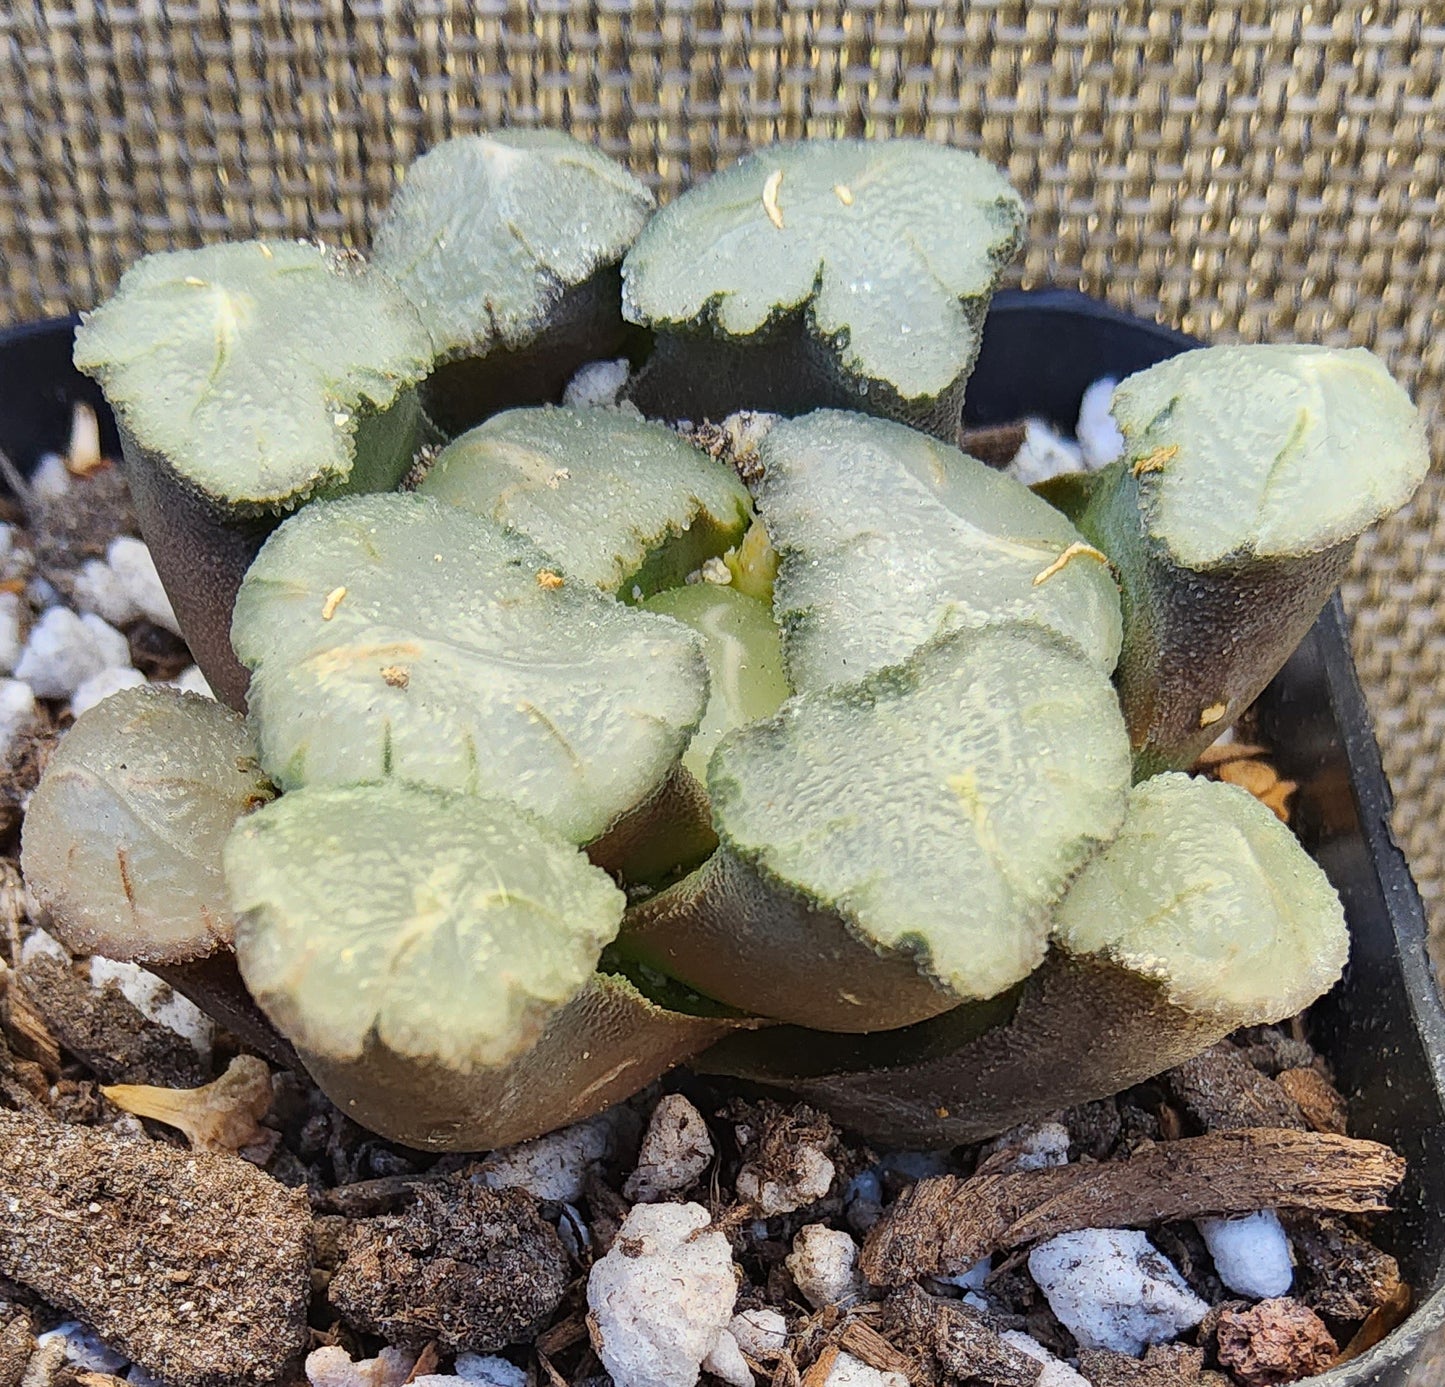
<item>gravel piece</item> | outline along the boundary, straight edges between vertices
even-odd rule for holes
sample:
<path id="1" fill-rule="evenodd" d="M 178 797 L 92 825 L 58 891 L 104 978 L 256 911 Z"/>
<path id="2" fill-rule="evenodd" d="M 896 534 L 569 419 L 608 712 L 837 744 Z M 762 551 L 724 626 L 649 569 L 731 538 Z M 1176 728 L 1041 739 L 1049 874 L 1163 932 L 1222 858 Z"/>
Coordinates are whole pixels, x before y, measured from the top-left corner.
<path id="1" fill-rule="evenodd" d="M 125 666 L 130 663 L 129 644 L 123 634 L 95 614 L 78 615 L 66 607 L 54 606 L 46 610 L 31 631 L 14 671 L 16 677 L 29 684 L 38 698 L 69 699 L 86 680 L 108 668 Z"/>
<path id="2" fill-rule="evenodd" d="M 830 1120 L 823 1113 L 801 1104 L 788 1109 L 767 1101 L 738 1107 L 744 1115 L 735 1125 L 735 1133 L 744 1158 L 734 1183 L 739 1198 L 753 1203 L 764 1218 L 793 1212 L 827 1197 L 838 1172 L 833 1157 L 838 1148 L 837 1135 Z"/>
<path id="3" fill-rule="evenodd" d="M 1043 1169 L 1067 1165 L 1072 1137 L 1068 1128 L 1060 1122 L 1049 1121 L 1022 1125 L 1012 1129 L 985 1145 L 980 1152 L 979 1170 L 985 1167 L 991 1172 L 1002 1173 Z"/>
<path id="4" fill-rule="evenodd" d="M 1272 1209 L 1233 1218 L 1209 1218 L 1196 1220 L 1196 1225 L 1208 1248 L 1220 1280 L 1232 1292 L 1251 1300 L 1282 1296 L 1289 1290 L 1293 1277 L 1289 1240 L 1279 1219 Z"/>
<path id="5" fill-rule="evenodd" d="M 639 1154 L 637 1166 L 624 1185 L 624 1197 L 635 1202 L 653 1202 L 686 1189 L 704 1173 L 713 1159 L 714 1148 L 706 1122 L 696 1108 L 681 1094 L 669 1094 L 660 1099 L 653 1111 Z"/>
<path id="6" fill-rule="evenodd" d="M 1036 1387 L 1092 1387 L 1088 1380 L 1062 1360 L 1056 1357 L 1029 1335 L 1021 1331 L 1009 1330 L 1001 1333 L 1000 1338 L 1007 1344 L 1044 1365 L 1043 1370 L 1037 1381 Z"/>
<path id="7" fill-rule="evenodd" d="M 1174 1266 L 1150 1244 L 1144 1233 L 1135 1230 L 1092 1229 L 1063 1234 L 1035 1247 L 1029 1257 L 1029 1270 L 1059 1320 L 1085 1348 L 1101 1348 L 1138 1357 L 1147 1345 L 1166 1342 L 1201 1322 L 1210 1307 L 1193 1293 Z"/>
<path id="8" fill-rule="evenodd" d="M 204 1067 L 209 1068 L 216 1024 L 192 1002 L 159 977 L 137 964 L 115 961 L 95 954 L 89 961 L 90 978 L 93 986 L 100 988 L 113 984 L 129 1002 L 149 1020 L 188 1041 L 199 1057 Z"/>
<path id="9" fill-rule="evenodd" d="M 112 540 L 107 550 L 107 563 L 136 612 L 146 619 L 178 636 L 182 633 L 169 599 L 165 591 L 148 547 L 139 539 L 122 535 Z"/>
<path id="10" fill-rule="evenodd" d="M 788 1336 L 787 1322 L 782 1312 L 769 1308 L 750 1308 L 737 1313 L 729 1323 L 728 1331 L 744 1353 L 756 1359 L 767 1360 L 783 1353 L 786 1348 Z"/>
<path id="11" fill-rule="evenodd" d="M 36 719 L 36 706 L 35 695 L 30 685 L 20 680 L 7 678 L 0 681 L 0 754 L 8 758 L 10 748 L 20 734 L 33 727 Z"/>
<path id="12" fill-rule="evenodd" d="M 1041 419 L 1031 418 L 1025 421 L 1024 442 L 1006 469 L 1007 474 L 1026 485 L 1032 486 L 1057 476 L 1085 471 L 1086 467 L 1082 451 L 1077 443 L 1067 439 L 1049 424 Z"/>
<path id="13" fill-rule="evenodd" d="M 586 363 L 579 367 L 565 387 L 562 403 L 570 407 L 598 407 L 615 406 L 630 374 L 630 363 L 626 357 L 614 360 L 598 360 Z"/>
<path id="14" fill-rule="evenodd" d="M 113 1349 L 89 1328 L 77 1321 L 67 1321 L 37 1337 L 37 1346 L 53 1340 L 63 1341 L 67 1361 L 78 1368 L 95 1372 L 115 1374 L 125 1370 L 129 1360 L 122 1354 Z"/>
<path id="15" fill-rule="evenodd" d="M 101 559 L 89 559 L 84 562 L 71 583 L 71 597 L 79 611 L 94 613 L 118 628 L 128 625 L 140 616 L 140 612 L 127 590 L 125 584 L 109 563 Z"/>
<path id="16" fill-rule="evenodd" d="M 738 1287 L 727 1235 L 711 1227 L 708 1212 L 698 1204 L 638 1204 L 625 1219 L 610 1251 L 593 1266 L 586 1290 L 593 1347 L 618 1387 L 691 1387 L 698 1379 L 702 1363 L 712 1353 L 732 1317 Z"/>
<path id="17" fill-rule="evenodd" d="M 1122 455 L 1124 448 L 1124 438 L 1111 413 L 1112 396 L 1117 382 L 1111 378 L 1100 378 L 1087 387 L 1082 398 L 1076 428 L 1076 435 L 1085 467 L 1091 471 L 1102 469 Z"/>
<path id="18" fill-rule="evenodd" d="M 24 645 L 22 636 L 25 607 L 21 594 L 11 591 L 0 591 L 0 669 L 7 673 L 12 672 Z"/>
<path id="19" fill-rule="evenodd" d="M 491 1355 L 463 1354 L 457 1357 L 455 1364 L 455 1374 L 464 1382 L 479 1384 L 483 1387 L 526 1387 L 528 1379 L 526 1371 L 503 1357 Z"/>
<path id="20" fill-rule="evenodd" d="M 588 1171 L 613 1155 L 616 1130 L 610 1117 L 604 1114 L 534 1140 L 492 1152 L 483 1163 L 476 1178 L 490 1189 L 519 1188 L 539 1200 L 575 1204 L 583 1197 Z"/>
<path id="21" fill-rule="evenodd" d="M 305 1363 L 307 1380 L 311 1387 L 404 1387 L 416 1362 L 417 1353 L 388 1347 L 382 1349 L 376 1358 L 353 1361 L 345 1349 L 338 1346 L 324 1346 L 308 1354 Z"/>
<path id="22" fill-rule="evenodd" d="M 1226 1309 L 1220 1314 L 1216 1330 L 1218 1360 L 1246 1387 L 1270 1387 L 1323 1372 L 1338 1354 L 1338 1347 L 1320 1317 L 1300 1301 L 1288 1298 L 1267 1299 L 1245 1310 Z"/>
<path id="23" fill-rule="evenodd" d="M 329 1284 L 329 1299 L 343 1320 L 356 1330 L 377 1335 L 394 1344 L 418 1347 L 434 1339 L 443 1351 L 490 1351 L 531 1337 L 545 1324 L 562 1300 L 569 1278 L 569 1260 L 554 1229 L 537 1212 L 534 1201 L 518 1190 L 493 1191 L 457 1175 L 416 1187 L 416 1200 L 401 1213 L 355 1221 L 341 1241 L 342 1261 Z"/>
<path id="24" fill-rule="evenodd" d="M 754 1387 L 754 1377 L 735 1338 L 728 1329 L 724 1329 L 719 1336 L 717 1342 L 702 1363 L 702 1369 L 734 1387 Z"/>
<path id="25" fill-rule="evenodd" d="M 174 687 L 183 692 L 192 692 L 214 700 L 215 696 L 214 692 L 197 665 L 191 664 L 183 670 L 174 682 Z"/>
<path id="26" fill-rule="evenodd" d="M 795 1237 L 785 1264 L 800 1292 L 815 1309 L 855 1303 L 864 1293 L 864 1284 L 858 1268 L 858 1246 L 849 1234 L 818 1224 L 810 1224 L 801 1229 Z"/>
<path id="27" fill-rule="evenodd" d="M 838 1351 L 824 1380 L 823 1387 L 909 1387 L 909 1379 L 900 1373 L 878 1369 L 867 1364 L 845 1351 Z"/>
<path id="28" fill-rule="evenodd" d="M 299 1359 L 305 1343 L 311 1255 L 311 1219 L 304 1193 L 287 1189 L 242 1161 L 0 1111 L 0 1272 L 81 1319 L 113 1348 L 172 1387 L 268 1387 Z"/>
<path id="29" fill-rule="evenodd" d="M 137 687 L 147 682 L 143 673 L 127 665 L 104 669 L 84 680 L 75 691 L 71 699 L 71 714 L 77 718 L 109 696 L 124 689 Z"/>

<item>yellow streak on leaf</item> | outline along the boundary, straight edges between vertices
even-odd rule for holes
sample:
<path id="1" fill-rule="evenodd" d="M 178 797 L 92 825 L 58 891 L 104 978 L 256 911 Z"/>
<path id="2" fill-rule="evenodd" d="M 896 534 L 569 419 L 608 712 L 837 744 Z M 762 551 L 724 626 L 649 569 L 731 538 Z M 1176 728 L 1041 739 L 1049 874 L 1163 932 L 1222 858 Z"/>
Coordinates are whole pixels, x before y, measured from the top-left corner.
<path id="1" fill-rule="evenodd" d="M 1035 576 L 1032 581 L 1032 586 L 1038 586 L 1061 571 L 1076 557 L 1086 556 L 1107 564 L 1109 559 L 1102 551 L 1082 541 L 1075 541 L 1066 547 L 1058 558 Z"/>
<path id="2" fill-rule="evenodd" d="M 843 184 L 839 184 L 834 186 L 833 190 L 839 201 L 845 206 L 849 206 L 853 205 L 854 197 L 850 188 Z"/>
<path id="3" fill-rule="evenodd" d="M 779 193 L 783 177 L 783 169 L 776 169 L 769 176 L 764 185 L 762 192 L 762 204 L 769 219 L 778 230 L 784 229 L 784 219 L 779 203 Z"/>
<path id="4" fill-rule="evenodd" d="M 1135 461 L 1130 473 L 1136 478 L 1144 474 L 1161 471 L 1179 452 L 1179 444 L 1158 447 L 1147 455 Z"/>
<path id="5" fill-rule="evenodd" d="M 542 569 L 536 575 L 536 581 L 539 586 L 547 590 L 555 590 L 561 588 L 565 581 L 561 574 L 549 569 Z"/>

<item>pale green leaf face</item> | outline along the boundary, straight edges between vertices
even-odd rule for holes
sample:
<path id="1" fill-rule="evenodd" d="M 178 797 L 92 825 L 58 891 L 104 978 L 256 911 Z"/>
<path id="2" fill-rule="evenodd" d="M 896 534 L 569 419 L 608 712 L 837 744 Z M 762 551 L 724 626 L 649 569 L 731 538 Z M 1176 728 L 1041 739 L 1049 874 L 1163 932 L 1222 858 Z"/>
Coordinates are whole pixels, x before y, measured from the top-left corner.
<path id="1" fill-rule="evenodd" d="M 578 843 L 595 837 L 658 788 L 680 755 L 706 704 L 707 672 L 696 636 L 667 619 L 630 609 L 594 589 L 564 578 L 557 564 L 527 539 L 454 507 L 412 493 L 315 503 L 283 524 L 265 545 L 240 588 L 231 635 L 238 656 L 253 672 L 248 701 L 263 760 L 283 788 L 395 778 L 477 795 L 510 798 Z"/>
<path id="2" fill-rule="evenodd" d="M 568 576 L 627 598 L 638 578 L 667 577 L 679 582 L 689 571 L 738 542 L 751 522 L 751 504 L 747 491 L 731 468 L 707 456 L 664 426 L 605 409 L 538 408 L 506 411 L 460 437 L 441 452 L 418 491 L 484 516 L 528 536 L 562 565 Z"/>
<path id="3" fill-rule="evenodd" d="M 721 841 L 775 882 L 844 917 L 860 938 L 891 950 L 918 949 L 921 969 L 963 998 L 993 996 L 1029 973 L 1043 957 L 1050 911 L 1071 875 L 1122 820 L 1130 769 L 1128 743 L 1108 678 L 1056 637 L 1028 626 L 998 626 L 944 638 L 921 651 L 905 668 L 886 671 L 858 687 L 822 691 L 793 698 L 775 717 L 726 737 L 713 756 L 708 783 Z"/>
<path id="4" fill-rule="evenodd" d="M 456 138 L 439 145 L 412 165 L 374 239 L 374 262 L 404 290 L 431 328 L 442 356 L 469 355 L 495 346 L 520 347 L 538 333 L 551 306 L 565 289 L 582 282 L 598 269 L 619 260 L 645 224 L 655 204 L 651 194 L 634 176 L 593 148 L 557 131 L 508 130 Z"/>
<path id="5" fill-rule="evenodd" d="M 86 317 L 76 336 L 75 364 L 97 379 L 139 446 L 160 454 L 189 484 L 220 503 L 266 509 L 293 505 L 315 492 L 344 485 L 351 474 L 359 413 L 380 412 L 425 376 L 432 366 L 432 343 L 416 312 L 388 281 L 313 243 L 252 241 L 147 256 L 124 274 L 115 297 Z"/>
<path id="6" fill-rule="evenodd" d="M 1137 476 L 1145 530 L 1183 567 L 1203 569 L 1233 557 L 1283 558 L 1320 552 L 1350 539 L 1409 500 L 1429 469 L 1429 457 L 1422 421 L 1407 395 L 1370 351 L 1301 345 L 1211 347 L 1182 354 L 1124 380 L 1114 392 L 1112 411 L 1125 437 L 1125 463 Z"/>
<path id="7" fill-rule="evenodd" d="M 683 766 L 700 781 L 705 782 L 708 763 L 718 742 L 728 731 L 773 715 L 792 692 L 784 673 L 780 633 L 768 605 L 729 586 L 703 582 L 663 591 L 643 604 L 645 609 L 677 620 L 701 634 L 709 669 L 710 695 L 703 719 L 682 759 Z"/>
<path id="8" fill-rule="evenodd" d="M 280 1029 L 302 1049 L 335 1060 L 359 1058 L 371 1034 L 399 1055 L 434 1059 L 461 1072 L 504 1064 L 535 1042 L 548 1018 L 590 980 L 602 947 L 615 936 L 625 902 L 622 893 L 572 845 L 506 803 L 389 784 L 291 792 L 238 827 L 224 848 L 226 875 L 237 920 L 236 954 L 248 988 Z"/>
<path id="9" fill-rule="evenodd" d="M 624 314 L 633 321 L 660 328 L 710 324 L 727 337 L 749 337 L 785 314 L 807 307 L 817 336 L 836 342 L 845 368 L 854 375 L 889 382 L 904 399 L 936 397 L 969 367 L 977 351 L 977 310 L 1022 242 L 1023 204 L 1000 172 L 970 153 L 918 140 L 814 140 L 762 150 L 685 193 L 655 216 L 624 263 Z"/>
<path id="10" fill-rule="evenodd" d="M 237 818 L 272 799 L 274 791 L 259 768 L 250 734 L 239 715 L 199 695 L 145 686 L 116 693 L 85 713 L 60 742 L 26 811 L 22 863 L 26 880 L 54 920 L 57 931 L 73 949 L 119 959 L 163 963 L 196 959 L 230 942 L 232 922 L 221 873 L 221 849 Z"/>
<path id="11" fill-rule="evenodd" d="M 1055 937 L 1073 953 L 1099 953 L 1164 985 L 1170 1001 L 1187 1010 L 1230 1015 L 1233 1026 L 1274 1022 L 1303 1009 L 1336 982 L 1348 955 L 1348 935 L 1339 898 L 1321 870 L 1272 811 L 1239 787 L 1166 773 L 1136 785 L 1120 835 L 1083 869 L 1059 908 Z"/>
<path id="12" fill-rule="evenodd" d="M 1117 660 L 1121 638 L 1120 597 L 1106 562 L 1059 513 L 1019 483 L 953 448 L 902 425 L 844 412 L 822 411 L 774 426 L 761 448 L 764 473 L 756 499 L 780 562 L 774 599 L 791 679 L 799 691 L 850 683 L 903 660 L 935 635 L 1003 620 L 1034 622 L 1077 644 L 1107 674 Z"/>

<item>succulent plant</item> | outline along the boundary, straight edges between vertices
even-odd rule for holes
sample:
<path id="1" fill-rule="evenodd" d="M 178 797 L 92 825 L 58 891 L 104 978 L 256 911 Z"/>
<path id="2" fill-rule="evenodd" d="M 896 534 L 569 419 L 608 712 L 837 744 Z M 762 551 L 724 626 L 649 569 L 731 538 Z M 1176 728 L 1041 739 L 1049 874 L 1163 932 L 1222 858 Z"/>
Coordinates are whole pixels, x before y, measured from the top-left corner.
<path id="1" fill-rule="evenodd" d="M 77 350 L 118 404 L 147 534 L 199 513 L 231 588 L 177 611 L 194 645 L 233 661 L 232 712 L 164 693 L 120 694 L 79 719 L 37 793 L 24 831 L 25 872 L 67 942 L 191 975 L 191 991 L 275 1055 L 292 1053 L 356 1120 L 417 1147 L 468 1149 L 514 1141 L 596 1112 L 688 1058 L 809 1096 L 877 1140 L 964 1141 L 1144 1079 L 1240 1026 L 1293 1013 L 1332 984 L 1348 942 L 1338 899 L 1288 830 L 1244 792 L 1172 772 L 1238 713 L 1313 618 L 1361 527 L 1408 496 L 1424 471 L 1419 419 L 1369 354 L 1301 348 L 1202 350 L 1122 382 L 1114 398 L 1127 456 L 1075 499 L 1078 522 L 951 445 L 985 304 L 1023 226 L 1018 197 L 973 157 L 918 142 L 817 141 L 760 152 L 657 214 L 631 177 L 562 136 L 504 135 L 450 142 L 408 175 L 367 268 L 308 247 L 231 247 L 145 261 L 86 326 Z M 551 399 L 594 338 L 568 325 L 620 323 L 622 308 L 655 340 L 620 408 L 508 407 Z M 419 454 L 418 394 L 469 430 Z M 293 275 L 302 311 L 265 348 Z M 737 405 L 754 411 L 717 429 L 674 430 Z M 346 316 L 365 302 L 379 329 Z"/>

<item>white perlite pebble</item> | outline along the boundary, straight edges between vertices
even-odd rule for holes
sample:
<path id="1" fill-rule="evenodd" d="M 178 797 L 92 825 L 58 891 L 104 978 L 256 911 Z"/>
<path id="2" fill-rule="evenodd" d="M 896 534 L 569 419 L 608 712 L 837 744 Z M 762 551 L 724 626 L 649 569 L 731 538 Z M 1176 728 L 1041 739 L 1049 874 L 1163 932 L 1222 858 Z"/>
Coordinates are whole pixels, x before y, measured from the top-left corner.
<path id="1" fill-rule="evenodd" d="M 728 1327 L 728 1331 L 742 1352 L 760 1360 L 766 1360 L 782 1353 L 786 1347 L 788 1335 L 786 1319 L 781 1312 L 770 1308 L 751 1308 L 743 1311 L 734 1316 Z"/>
<path id="2" fill-rule="evenodd" d="M 35 720 L 37 710 L 34 692 L 27 683 L 14 679 L 0 679 L 0 756 L 6 755 L 15 739 L 31 728 Z"/>
<path id="3" fill-rule="evenodd" d="M 802 1228 L 794 1239 L 791 1252 L 785 1260 L 785 1264 L 802 1294 L 815 1309 L 822 1309 L 830 1305 L 853 1303 L 862 1296 L 863 1284 L 858 1269 L 858 1246 L 848 1234 L 818 1223 Z"/>
<path id="4" fill-rule="evenodd" d="M 76 1321 L 68 1321 L 37 1337 L 37 1346 L 56 1340 L 64 1342 L 67 1361 L 81 1369 L 97 1373 L 116 1374 L 123 1370 L 130 1360 L 107 1344 L 90 1328 Z"/>
<path id="5" fill-rule="evenodd" d="M 154 974 L 134 963 L 119 962 L 96 955 L 91 957 L 89 967 L 91 985 L 99 991 L 112 982 L 135 1008 L 154 1023 L 171 1031 L 190 1043 L 204 1064 L 210 1064 L 215 1024 L 188 999 Z"/>
<path id="6" fill-rule="evenodd" d="M 119 580 L 134 608 L 149 621 L 179 636 L 181 631 L 169 599 L 163 586 L 148 546 L 142 540 L 129 536 L 120 536 L 112 540 L 107 550 L 107 563 Z"/>
<path id="7" fill-rule="evenodd" d="M 147 682 L 143 673 L 129 666 L 105 669 L 85 680 L 76 690 L 70 701 L 71 712 L 77 718 L 113 694 L 125 689 L 139 686 Z"/>
<path id="8" fill-rule="evenodd" d="M 23 648 L 21 636 L 22 617 L 24 604 L 19 592 L 0 592 L 0 669 L 7 673 L 12 672 Z"/>
<path id="9" fill-rule="evenodd" d="M 660 1099 L 653 1111 L 639 1154 L 637 1166 L 624 1185 L 623 1193 L 628 1200 L 635 1202 L 653 1202 L 687 1188 L 701 1176 L 713 1159 L 714 1148 L 705 1120 L 695 1107 L 681 1094 L 669 1094 Z"/>
<path id="10" fill-rule="evenodd" d="M 71 955 L 55 937 L 43 929 L 37 927 L 31 930 L 22 943 L 18 961 L 20 968 L 39 957 L 53 957 L 68 967 L 71 962 Z"/>
<path id="11" fill-rule="evenodd" d="M 1124 447 L 1124 438 L 1111 412 L 1112 397 L 1117 383 L 1113 378 L 1101 378 L 1093 383 L 1084 393 L 1076 426 L 1076 435 L 1086 468 L 1092 471 L 1102 469 L 1122 455 Z"/>
<path id="12" fill-rule="evenodd" d="M 78 615 L 67 608 L 56 606 L 47 610 L 32 630 L 15 669 L 16 677 L 28 683 L 39 698 L 70 698 L 86 680 L 106 669 L 130 665 L 129 645 L 124 635 L 95 614 Z"/>
<path id="13" fill-rule="evenodd" d="M 481 1387 L 526 1387 L 528 1378 L 525 1370 L 501 1356 L 463 1353 L 455 1360 L 455 1371 L 458 1378 L 464 1382 L 477 1384 Z"/>
<path id="14" fill-rule="evenodd" d="M 105 560 L 91 559 L 85 562 L 76 576 L 71 587 L 73 601 L 81 611 L 95 613 L 116 627 L 125 626 L 141 615 L 120 577 Z"/>
<path id="15" fill-rule="evenodd" d="M 1149 1243 L 1145 1233 L 1133 1230 L 1092 1229 L 1062 1234 L 1035 1247 L 1029 1257 L 1029 1270 L 1060 1322 L 1073 1333 L 1081 1347 L 1106 1349 L 1138 1357 L 1149 1344 L 1168 1342 L 1202 1320 L 1210 1307 L 1191 1291 L 1175 1267 Z"/>
<path id="16" fill-rule="evenodd" d="M 824 1381 L 824 1387 L 909 1387 L 909 1379 L 897 1372 L 880 1370 L 865 1363 L 845 1351 L 837 1355 Z"/>
<path id="17" fill-rule="evenodd" d="M 617 1387 L 694 1387 L 704 1361 L 713 1350 L 732 1317 L 737 1288 L 730 1245 L 724 1233 L 710 1228 L 709 1213 L 698 1204 L 637 1204 L 624 1221 L 608 1254 L 595 1263 L 588 1278 L 587 1293 L 595 1349 Z"/>
<path id="18" fill-rule="evenodd" d="M 345 1349 L 338 1346 L 327 1346 L 315 1350 L 306 1357 L 305 1366 L 308 1383 L 313 1387 L 403 1387 L 417 1359 L 417 1354 L 393 1348 L 383 1348 L 377 1358 L 353 1361 Z"/>
<path id="19" fill-rule="evenodd" d="M 1091 1387 L 1089 1381 L 1073 1368 L 1052 1354 L 1028 1334 L 1015 1330 L 1001 1332 L 1000 1338 L 1006 1343 L 1030 1357 L 1044 1364 L 1043 1372 L 1036 1382 L 1035 1387 Z"/>
<path id="20" fill-rule="evenodd" d="M 66 466 L 64 458 L 57 453 L 44 454 L 29 478 L 32 493 L 39 499 L 53 502 L 63 500 L 69 493 L 74 480 Z"/>
<path id="21" fill-rule="evenodd" d="M 1266 1210 L 1240 1217 L 1198 1219 L 1196 1225 L 1207 1246 L 1220 1279 L 1227 1288 L 1252 1301 L 1284 1296 L 1292 1286 L 1293 1274 L 1288 1237 L 1274 1210 Z"/>
<path id="22" fill-rule="evenodd" d="M 183 692 L 192 692 L 213 700 L 215 695 L 213 690 L 197 665 L 191 665 L 182 671 L 171 686 Z"/>
<path id="23" fill-rule="evenodd" d="M 0 579 L 7 582 L 28 577 L 33 567 L 34 557 L 27 543 L 22 542 L 22 534 L 15 525 L 4 523 L 0 525 Z"/>
<path id="24" fill-rule="evenodd" d="M 713 1348 L 703 1361 L 702 1368 L 707 1372 L 727 1383 L 732 1387 L 754 1387 L 754 1377 L 736 1340 L 728 1329 L 724 1329 Z"/>
<path id="25" fill-rule="evenodd" d="M 1067 1165 L 1070 1137 L 1067 1127 L 1057 1122 L 1044 1122 L 1016 1127 L 988 1144 L 982 1153 L 985 1159 L 1001 1151 L 1013 1151 L 1012 1157 L 1004 1163 L 989 1169 L 1002 1173 L 1034 1170 Z"/>
<path id="26" fill-rule="evenodd" d="M 577 370 L 564 389 L 563 404 L 574 408 L 614 406 L 627 382 L 631 368 L 626 357 L 613 360 L 599 360 L 586 363 Z"/>
<path id="27" fill-rule="evenodd" d="M 1017 480 L 1027 485 L 1033 485 L 1057 476 L 1085 470 L 1082 453 L 1077 444 L 1065 438 L 1044 421 L 1037 419 L 1027 419 L 1025 423 L 1025 439 L 1017 454 L 1005 470 Z"/>
<path id="28" fill-rule="evenodd" d="M 749 1163 L 742 1165 L 735 1182 L 738 1195 L 754 1203 L 765 1218 L 793 1212 L 827 1196 L 836 1176 L 836 1169 L 832 1161 L 818 1148 L 804 1146 L 791 1153 L 792 1167 L 785 1179 L 764 1178 L 757 1167 Z"/>
<path id="29" fill-rule="evenodd" d="M 615 1129 L 608 1116 L 604 1114 L 540 1138 L 493 1152 L 486 1158 L 476 1178 L 489 1189 L 520 1188 L 539 1200 L 574 1204 L 581 1199 L 588 1170 L 604 1160 L 613 1152 Z"/>
<path id="30" fill-rule="evenodd" d="M 985 1257 L 962 1272 L 949 1276 L 937 1276 L 930 1279 L 946 1286 L 951 1286 L 964 1291 L 983 1292 L 986 1288 L 986 1281 L 992 1270 L 991 1258 Z"/>

